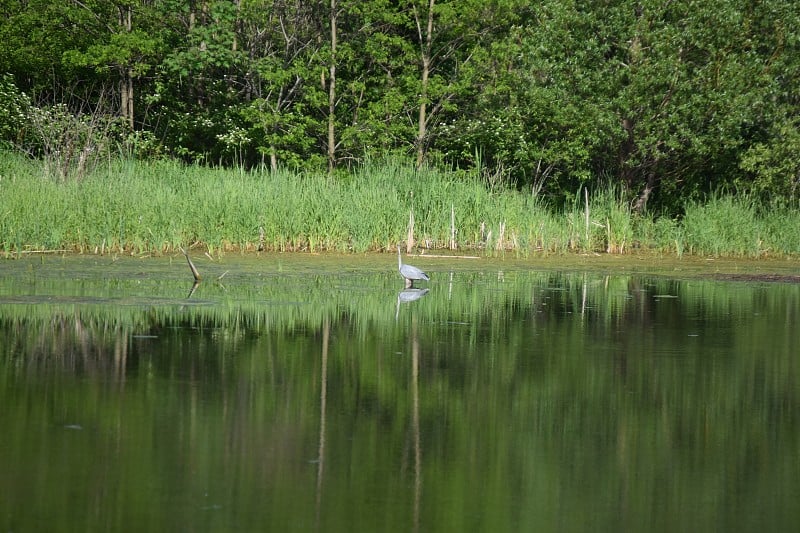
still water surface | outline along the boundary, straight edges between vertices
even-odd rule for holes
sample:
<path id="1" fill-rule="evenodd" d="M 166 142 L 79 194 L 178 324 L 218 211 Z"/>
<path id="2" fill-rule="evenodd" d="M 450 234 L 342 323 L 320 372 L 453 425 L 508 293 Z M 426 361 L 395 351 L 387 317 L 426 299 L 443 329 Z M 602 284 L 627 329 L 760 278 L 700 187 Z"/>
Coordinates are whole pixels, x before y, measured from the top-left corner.
<path id="1" fill-rule="evenodd" d="M 800 284 L 744 283 L 609 269 L 543 269 L 535 263 L 409 258 L 432 273 L 427 292 L 407 293 L 389 255 L 365 258 L 273 257 L 196 262 L 206 278 L 193 292 L 186 262 L 177 259 L 35 258 L 0 262 L 0 530 L 14 531 L 795 531 L 800 513 Z"/>

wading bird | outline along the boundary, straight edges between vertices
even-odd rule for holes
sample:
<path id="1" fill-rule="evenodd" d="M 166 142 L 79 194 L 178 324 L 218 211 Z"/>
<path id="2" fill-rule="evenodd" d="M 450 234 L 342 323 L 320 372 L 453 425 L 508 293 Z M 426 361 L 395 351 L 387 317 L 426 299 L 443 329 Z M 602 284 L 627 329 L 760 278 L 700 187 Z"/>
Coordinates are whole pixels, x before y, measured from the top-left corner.
<path id="1" fill-rule="evenodd" d="M 407 288 L 411 288 L 413 286 L 413 282 L 417 280 L 423 280 L 428 281 L 430 277 L 418 268 L 410 265 L 404 264 L 401 257 L 400 244 L 398 243 L 397 247 L 399 271 L 405 279 L 405 284 Z"/>

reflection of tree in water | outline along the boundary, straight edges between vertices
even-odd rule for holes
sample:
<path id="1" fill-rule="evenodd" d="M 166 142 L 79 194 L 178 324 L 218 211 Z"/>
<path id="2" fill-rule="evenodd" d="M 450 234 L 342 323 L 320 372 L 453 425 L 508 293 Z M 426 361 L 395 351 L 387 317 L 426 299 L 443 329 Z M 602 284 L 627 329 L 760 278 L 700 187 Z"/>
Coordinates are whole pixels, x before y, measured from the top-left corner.
<path id="1" fill-rule="evenodd" d="M 323 487 L 323 483 L 325 468 L 325 464 L 327 412 L 327 380 L 328 354 L 330 334 L 330 323 L 327 319 L 323 325 L 321 356 L 320 390 L 319 394 L 320 402 L 319 433 L 319 440 L 317 462 L 316 500 L 315 529 L 320 529 L 320 518 L 322 503 Z"/>
<path id="2" fill-rule="evenodd" d="M 109 379 L 124 380 L 127 362 L 131 347 L 131 336 L 122 326 L 86 319 L 77 314 L 71 315 L 55 314 L 47 320 L 29 322 L 13 318 L 0 325 L 0 330 L 11 330 L 17 333 L 7 336 L 9 353 L 21 354 L 28 368 L 37 370 L 56 369 L 73 373 L 77 375 L 100 376 Z"/>
<path id="3" fill-rule="evenodd" d="M 411 429 L 413 437 L 414 447 L 414 478 L 413 531 L 420 531 L 420 520 L 422 489 L 422 455 L 420 429 L 420 395 L 419 384 L 420 350 L 418 332 L 417 320 L 412 320 L 411 338 L 412 346 L 412 355 L 411 362 L 412 366 L 411 377 L 412 413 L 412 425 Z"/>
<path id="4" fill-rule="evenodd" d="M 321 528 L 341 519 L 352 500 L 378 506 L 402 500 L 405 518 L 424 531 L 431 516 L 457 515 L 466 509 L 507 508 L 524 518 L 518 508 L 536 506 L 538 488 L 559 488 L 551 503 L 571 511 L 564 525 L 585 524 L 594 515 L 585 503 L 602 491 L 611 515 L 638 525 L 636 510 L 646 509 L 665 519 L 660 503 L 665 497 L 673 509 L 712 493 L 756 494 L 776 482 L 781 490 L 796 487 L 796 482 L 764 475 L 794 461 L 800 409 L 797 360 L 800 299 L 796 286 L 773 288 L 628 276 L 508 273 L 502 278 L 477 274 L 453 277 L 453 291 L 433 289 L 421 304 L 404 305 L 397 321 L 393 285 L 362 291 L 322 291 L 303 303 L 295 294 L 283 305 L 249 304 L 203 305 L 205 285 L 185 309 L 107 306 L 105 314 L 50 312 L 35 317 L 5 306 L 0 310 L 1 370 L 14 378 L 25 372 L 61 391 L 37 407 L 49 421 L 54 401 L 72 405 L 64 422 L 87 424 L 73 413 L 85 411 L 105 424 L 106 457 L 116 458 L 124 447 L 148 480 L 172 472 L 170 492 L 190 495 L 199 482 L 211 487 L 209 501 L 244 516 L 289 515 L 300 506 L 312 520 L 315 504 Z M 20 379 L 0 381 L 4 399 L 20 398 Z M 106 385 L 118 376 L 127 378 L 125 395 Z M 216 484 L 227 494 L 259 496 L 228 499 L 212 491 Z M 41 391 L 32 389 L 25 398 L 32 406 Z"/>
<path id="5" fill-rule="evenodd" d="M 104 317 L 96 313 L 63 313 L 55 310 L 50 316 L 29 320 L 17 317 L 0 321 L 0 331 L 10 332 L 6 348 L 8 354 L 23 354 L 27 368 L 41 370 L 55 369 L 77 376 L 95 376 L 104 380 L 123 381 L 132 372 L 145 372 L 152 375 L 180 377 L 192 380 L 218 381 L 221 370 L 217 353 L 232 349 L 243 338 L 244 332 L 241 328 L 220 326 L 210 320 L 178 314 L 167 317 L 143 312 L 132 321 L 121 320 L 113 315 Z"/>

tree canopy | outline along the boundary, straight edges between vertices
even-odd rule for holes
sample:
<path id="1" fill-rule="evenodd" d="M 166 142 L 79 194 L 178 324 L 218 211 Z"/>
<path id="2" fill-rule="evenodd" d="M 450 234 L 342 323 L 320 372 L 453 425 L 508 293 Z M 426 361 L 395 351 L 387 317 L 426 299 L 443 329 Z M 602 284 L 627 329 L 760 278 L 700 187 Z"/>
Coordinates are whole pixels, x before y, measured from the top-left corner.
<path id="1" fill-rule="evenodd" d="M 797 200 L 800 181 L 800 4 L 783 0 L 542 0 L 535 2 L 516 0 L 335 0 L 0 0 L 0 72 L 9 74 L 1 81 L 0 133 L 6 143 L 20 143 L 19 101 L 41 107 L 65 104 L 75 113 L 100 112 L 119 117 L 135 140 L 134 155 L 168 154 L 189 161 L 229 165 L 309 168 L 341 167 L 396 154 L 421 163 L 468 169 L 479 164 L 488 175 L 563 200 L 585 184 L 612 183 L 640 210 L 655 205 L 674 210 L 679 201 L 721 188 L 745 191 L 772 199 Z"/>

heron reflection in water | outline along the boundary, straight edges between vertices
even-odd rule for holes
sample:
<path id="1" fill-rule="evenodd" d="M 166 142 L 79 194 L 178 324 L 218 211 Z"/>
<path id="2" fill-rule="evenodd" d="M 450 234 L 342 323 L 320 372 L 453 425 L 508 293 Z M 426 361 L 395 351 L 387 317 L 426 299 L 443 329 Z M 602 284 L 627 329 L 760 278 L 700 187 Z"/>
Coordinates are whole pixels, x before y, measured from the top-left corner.
<path id="1" fill-rule="evenodd" d="M 406 303 L 418 300 L 424 296 L 428 293 L 430 289 L 408 288 L 398 293 L 398 302 L 402 303 Z"/>
<path id="2" fill-rule="evenodd" d="M 414 281 L 421 280 L 429 281 L 429 276 L 424 272 L 418 268 L 411 265 L 405 264 L 402 261 L 400 247 L 400 243 L 398 243 L 397 247 L 399 271 L 405 280 L 405 285 L 407 289 L 412 288 Z"/>
<path id="3" fill-rule="evenodd" d="M 424 296 L 428 293 L 430 289 L 426 288 L 425 289 L 413 288 L 406 288 L 398 293 L 397 299 L 395 320 L 396 318 L 396 321 L 399 317 L 400 304 L 412 302 L 418 300 Z"/>

